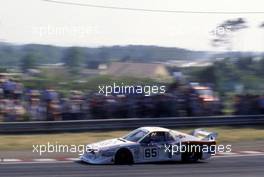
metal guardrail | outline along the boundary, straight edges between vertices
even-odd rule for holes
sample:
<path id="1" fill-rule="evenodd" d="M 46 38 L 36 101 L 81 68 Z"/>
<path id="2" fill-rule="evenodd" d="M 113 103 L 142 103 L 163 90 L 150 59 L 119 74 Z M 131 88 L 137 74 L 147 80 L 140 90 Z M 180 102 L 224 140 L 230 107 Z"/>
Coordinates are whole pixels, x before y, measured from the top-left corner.
<path id="1" fill-rule="evenodd" d="M 86 120 L 64 121 L 50 121 L 28 122 L 0 122 L 0 134 L 10 134 L 33 133 L 42 133 L 65 132 L 75 132 L 94 131 L 111 130 L 132 129 L 144 126 L 158 126 L 172 128 L 198 127 L 213 126 L 229 126 L 260 125 L 264 125 L 264 115 L 252 115 L 248 116 L 220 116 L 198 117 L 182 117 L 160 118 L 137 118 L 115 119 L 98 119 Z"/>

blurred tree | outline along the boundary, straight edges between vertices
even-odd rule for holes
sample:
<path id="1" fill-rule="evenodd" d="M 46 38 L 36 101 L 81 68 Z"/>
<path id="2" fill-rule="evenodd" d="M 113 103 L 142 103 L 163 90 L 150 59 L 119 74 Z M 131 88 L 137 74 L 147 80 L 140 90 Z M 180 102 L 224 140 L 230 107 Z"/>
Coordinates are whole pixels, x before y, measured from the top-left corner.
<path id="1" fill-rule="evenodd" d="M 247 58 L 242 58 L 237 60 L 236 64 L 237 64 L 238 69 L 244 70 L 251 69 L 251 67 L 253 64 L 253 59 L 250 57 L 245 57 Z"/>
<path id="2" fill-rule="evenodd" d="M 96 55 L 98 55 L 98 59 L 102 61 L 107 61 L 105 60 L 109 59 L 109 54 L 106 50 L 105 52 L 106 49 L 105 48 L 101 48 L 98 54 Z"/>
<path id="3" fill-rule="evenodd" d="M 227 49 L 228 50 L 232 50 L 233 45 L 232 43 L 232 39 L 234 35 L 234 33 L 248 27 L 246 24 L 247 22 L 242 18 L 236 18 L 238 19 L 227 20 L 222 23 L 215 28 L 216 29 L 212 31 L 213 37 L 212 42 L 212 46 L 217 47 L 223 47 Z"/>
<path id="4" fill-rule="evenodd" d="M 92 69 L 98 69 L 98 67 L 100 63 L 100 61 L 96 60 L 88 60 L 87 63 L 87 68 Z"/>
<path id="5" fill-rule="evenodd" d="M 244 91 L 248 92 L 263 93 L 264 84 L 264 59 L 254 59 L 250 57 L 246 57 L 237 59 L 227 58 L 216 62 L 211 66 L 206 67 L 197 69 L 193 69 L 193 72 L 188 71 L 190 76 L 192 80 L 198 81 L 204 83 L 212 83 L 215 87 L 220 93 L 231 92 L 235 91 L 236 88 L 241 85 L 244 87 Z"/>
<path id="6" fill-rule="evenodd" d="M 260 59 L 262 60 L 258 60 L 260 61 L 258 62 L 256 67 L 257 69 L 257 73 L 260 74 L 261 77 L 264 77 L 264 58 Z"/>
<path id="7" fill-rule="evenodd" d="M 127 62 L 131 60 L 131 56 L 129 55 L 124 55 L 126 56 L 122 57 L 120 61 L 123 62 Z"/>
<path id="8" fill-rule="evenodd" d="M 209 66 L 205 68 L 199 72 L 198 72 L 196 77 L 198 77 L 200 82 L 215 83 L 217 81 L 216 70 L 215 66 Z"/>
<path id="9" fill-rule="evenodd" d="M 74 74 L 78 73 L 79 69 L 83 63 L 85 57 L 83 52 L 82 51 L 79 47 L 71 47 L 67 49 L 64 56 L 62 58 L 62 62 L 64 62 L 65 66 L 71 71 L 69 72 L 76 73 Z"/>
<path id="10" fill-rule="evenodd" d="M 21 60 L 21 68 L 23 72 L 25 72 L 29 69 L 31 69 L 36 68 L 37 64 L 37 59 L 38 59 L 37 55 L 32 53 L 29 53 L 25 55 Z"/>

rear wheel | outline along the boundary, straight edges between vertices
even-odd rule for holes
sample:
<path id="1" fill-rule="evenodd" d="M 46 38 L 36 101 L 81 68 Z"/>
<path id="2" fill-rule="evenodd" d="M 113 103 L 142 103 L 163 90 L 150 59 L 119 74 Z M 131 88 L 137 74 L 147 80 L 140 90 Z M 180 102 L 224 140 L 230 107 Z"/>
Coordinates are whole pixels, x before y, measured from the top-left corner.
<path id="1" fill-rule="evenodd" d="M 115 156 L 115 164 L 132 164 L 133 162 L 133 157 L 131 153 L 128 149 L 121 149 L 119 150 L 118 150 Z"/>
<path id="2" fill-rule="evenodd" d="M 182 154 L 182 161 L 185 162 L 197 162 L 201 157 L 201 153 L 197 152 L 186 152 Z"/>

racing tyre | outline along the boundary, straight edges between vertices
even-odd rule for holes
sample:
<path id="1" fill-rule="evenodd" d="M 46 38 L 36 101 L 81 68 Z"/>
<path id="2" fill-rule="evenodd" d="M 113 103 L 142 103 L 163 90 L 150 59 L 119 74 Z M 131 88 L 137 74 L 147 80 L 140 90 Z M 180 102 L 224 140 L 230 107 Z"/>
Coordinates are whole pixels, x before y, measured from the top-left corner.
<path id="1" fill-rule="evenodd" d="M 133 162 L 133 157 L 131 153 L 128 149 L 122 149 L 118 150 L 118 151 L 115 156 L 115 164 L 132 164 Z"/>
<path id="2" fill-rule="evenodd" d="M 200 153 L 195 152 L 191 152 L 187 153 L 188 152 L 182 154 L 182 161 L 185 162 L 189 162 L 193 163 L 198 161 L 200 158 Z"/>

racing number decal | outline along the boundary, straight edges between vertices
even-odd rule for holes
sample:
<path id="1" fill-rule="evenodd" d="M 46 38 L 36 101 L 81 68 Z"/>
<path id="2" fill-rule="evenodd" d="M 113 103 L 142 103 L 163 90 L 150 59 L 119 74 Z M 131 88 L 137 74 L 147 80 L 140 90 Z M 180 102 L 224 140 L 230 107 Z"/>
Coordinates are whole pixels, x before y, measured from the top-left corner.
<path id="1" fill-rule="evenodd" d="M 144 151 L 144 157 L 147 158 L 154 158 L 158 157 L 158 153 L 157 148 L 145 148 Z"/>

